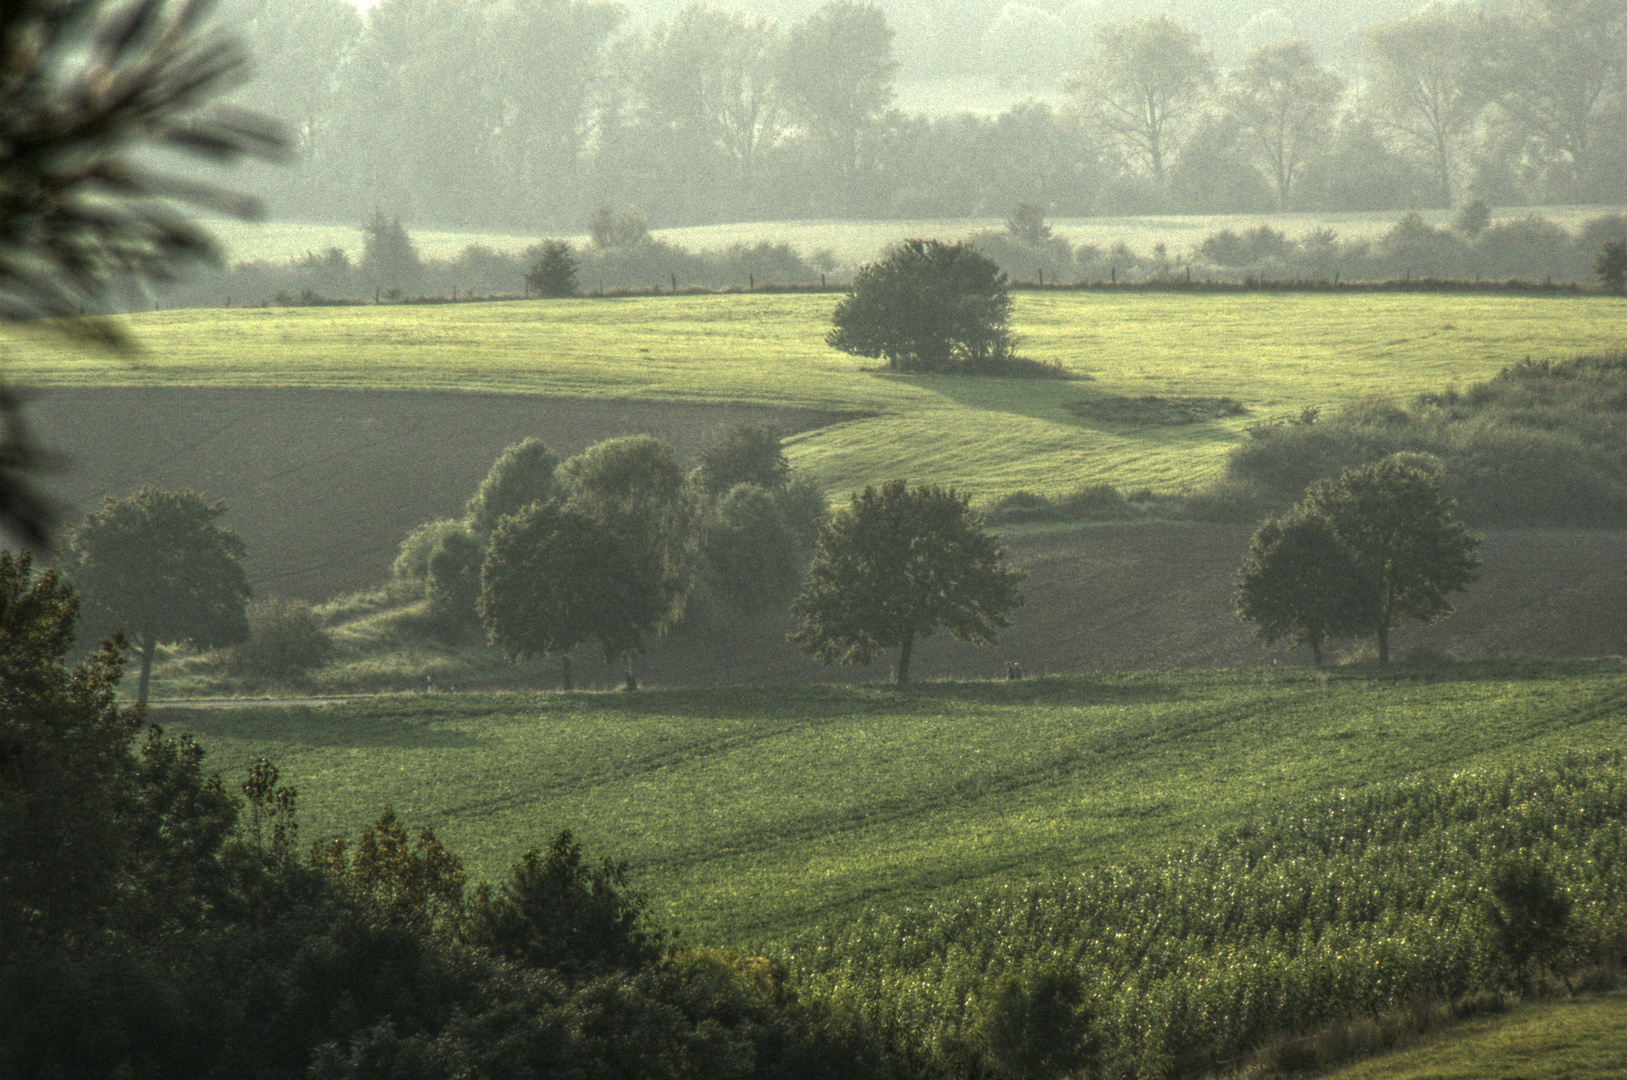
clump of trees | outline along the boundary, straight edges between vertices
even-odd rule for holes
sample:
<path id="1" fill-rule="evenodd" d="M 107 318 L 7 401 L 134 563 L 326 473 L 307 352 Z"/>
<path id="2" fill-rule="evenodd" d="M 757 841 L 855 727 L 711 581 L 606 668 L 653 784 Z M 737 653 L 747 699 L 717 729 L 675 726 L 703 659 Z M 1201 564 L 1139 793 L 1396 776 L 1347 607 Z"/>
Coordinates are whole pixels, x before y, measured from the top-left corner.
<path id="1" fill-rule="evenodd" d="M 1302 503 L 1284 518 L 1261 523 L 1235 581 L 1238 616 L 1256 624 L 1256 634 L 1268 643 L 1281 639 L 1310 645 L 1319 664 L 1323 643 L 1330 637 L 1375 636 L 1380 664 L 1389 661 L 1389 631 L 1412 619 L 1427 624 L 1452 613 L 1448 596 L 1476 580 L 1478 539 L 1452 516 L 1453 503 L 1443 492 L 1438 474 L 1396 455 L 1310 486 Z"/>
<path id="2" fill-rule="evenodd" d="M 1022 603 L 1018 587 L 1026 575 L 1006 565 L 999 540 L 983 532 L 981 517 L 969 508 L 969 497 L 928 483 L 911 490 L 905 481 L 897 480 L 853 494 L 850 505 L 834 514 L 821 531 L 806 584 L 791 608 L 802 624 L 790 639 L 824 662 L 867 665 L 884 651 L 899 648 L 893 681 L 908 683 L 914 643 L 942 628 L 963 641 L 992 642 L 1009 623 L 1008 614 Z"/>
<path id="3" fill-rule="evenodd" d="M 777 426 L 745 424 L 728 429 L 701 452 L 699 464 L 686 475 L 670 445 L 645 435 L 606 440 L 562 462 L 541 440 L 528 439 L 504 450 L 467 504 L 463 518 L 427 522 L 404 538 L 393 571 L 398 586 L 425 597 L 432 623 L 444 633 L 460 634 L 477 627 L 512 659 L 557 657 L 565 689 L 573 685 L 571 655 L 578 647 L 592 642 L 608 664 L 624 666 L 628 688 L 636 685 L 630 661 L 644 650 L 647 638 L 689 625 L 692 594 L 701 590 L 707 620 L 757 615 L 786 603 L 802 579 L 826 508 L 823 493 L 788 467 Z"/>
<path id="4" fill-rule="evenodd" d="M 56 571 L 37 573 L 27 555 L 0 552 L 0 940 L 1 1058 L 17 1075 L 209 1077 L 526 1076 L 596 1080 L 677 1073 L 728 1080 L 765 1074 L 854 1078 L 926 1075 L 848 1017 L 799 1002 L 780 978 L 761 978 L 759 959 L 675 947 L 622 863 L 590 856 L 567 831 L 527 853 L 497 885 L 470 889 L 459 858 L 426 827 L 414 833 L 389 808 L 356 839 L 323 838 L 301 851 L 296 792 L 264 758 L 233 786 L 203 772 L 203 747 L 150 725 L 138 745 L 142 711 L 115 704 L 125 649 L 116 637 L 70 667 L 78 598 Z"/>

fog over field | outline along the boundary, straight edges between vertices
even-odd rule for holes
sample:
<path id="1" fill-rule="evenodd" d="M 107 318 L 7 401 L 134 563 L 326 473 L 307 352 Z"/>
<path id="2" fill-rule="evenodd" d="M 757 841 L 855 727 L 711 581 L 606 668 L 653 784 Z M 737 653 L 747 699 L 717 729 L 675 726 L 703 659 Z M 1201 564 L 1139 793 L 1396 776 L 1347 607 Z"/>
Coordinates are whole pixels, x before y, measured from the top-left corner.
<path id="1" fill-rule="evenodd" d="M 220 16 L 256 55 L 259 73 L 236 100 L 282 121 L 293 142 L 289 164 L 257 166 L 246 178 L 277 219 L 360 223 L 377 212 L 413 228 L 578 235 L 599 208 L 634 214 L 654 228 L 771 220 L 1001 217 L 1020 201 L 1057 217 L 1148 214 L 1445 210 L 1478 198 L 1494 207 L 1627 202 L 1627 122 L 1622 5 L 1550 3 L 1431 6 L 1376 0 L 1352 4 L 1013 2 L 858 3 L 617 4 L 599 0 L 382 0 L 362 12 L 345 0 L 229 0 Z"/>

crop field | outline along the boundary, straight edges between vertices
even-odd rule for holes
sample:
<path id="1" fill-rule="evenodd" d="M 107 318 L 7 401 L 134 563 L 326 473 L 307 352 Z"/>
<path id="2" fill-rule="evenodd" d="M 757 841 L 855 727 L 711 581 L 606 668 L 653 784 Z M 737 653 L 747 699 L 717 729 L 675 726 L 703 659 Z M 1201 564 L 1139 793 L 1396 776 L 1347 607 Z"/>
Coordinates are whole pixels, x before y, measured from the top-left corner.
<path id="1" fill-rule="evenodd" d="M 750 222 L 653 230 L 654 237 L 696 250 L 720 249 L 733 244 L 788 243 L 805 255 L 828 249 L 841 267 L 851 268 L 878 257 L 885 247 L 909 236 L 956 240 L 981 230 L 1004 228 L 1003 218 L 931 218 L 891 220 L 806 220 Z M 1121 242 L 1138 254 L 1150 255 L 1157 244 L 1165 244 L 1173 258 L 1180 261 L 1208 236 L 1223 229 L 1242 231 L 1264 223 L 1295 239 L 1317 230 L 1333 229 L 1342 240 L 1378 239 L 1396 222 L 1398 212 L 1354 213 L 1050 218 L 1053 233 L 1076 245 L 1090 243 L 1106 251 Z M 359 224 L 215 221 L 208 224 L 225 249 L 229 262 L 282 261 L 336 247 L 359 259 L 363 236 Z M 515 254 L 538 242 L 543 236 L 411 229 L 412 239 L 424 258 L 447 260 L 474 242 Z M 1608 206 L 1505 207 L 1493 213 L 1493 220 L 1513 219 L 1535 213 L 1573 230 L 1585 220 L 1621 209 Z M 1449 211 L 1423 210 L 1420 215 L 1433 226 L 1447 224 Z M 589 242 L 585 234 L 562 237 L 579 246 Z"/>
<path id="2" fill-rule="evenodd" d="M 135 359 L 86 356 L 54 339 L 13 344 L 3 360 L 11 381 L 38 386 L 235 386 L 482 390 L 566 398 L 767 405 L 870 414 L 810 431 L 791 441 L 789 457 L 834 495 L 894 476 L 950 483 L 984 501 L 1020 489 L 1057 493 L 1095 482 L 1174 493 L 1217 476 L 1224 453 L 1252 422 L 1379 395 L 1409 395 L 1480 380 L 1525 357 L 1556 360 L 1627 344 L 1627 299 L 1607 297 L 1268 294 L 1028 293 L 1018 295 L 1013 323 L 1025 355 L 1064 366 L 1076 380 L 895 376 L 823 344 L 834 297 L 827 295 L 721 295 L 477 304 L 301 309 L 197 310 L 150 313 L 125 320 L 144 351 Z M 1147 426 L 1136 414 L 1114 420 L 1114 401 L 1145 396 L 1230 396 L 1243 404 L 1242 414 L 1201 423 Z"/>
<path id="3" fill-rule="evenodd" d="M 695 940 L 756 948 L 870 908 L 892 910 L 997 884 L 1107 864 L 1196 837 L 1274 804 L 1395 779 L 1515 761 L 1540 753 L 1620 747 L 1627 725 L 1622 661 L 1456 664 L 1316 672 L 1299 669 L 1079 676 L 1010 683 L 933 683 L 908 687 L 766 687 L 611 694 L 407 695 L 320 707 L 258 707 L 157 713 L 158 722 L 197 734 L 230 784 L 256 754 L 270 756 L 299 791 L 303 839 L 356 833 L 388 804 L 413 828 L 426 824 L 464 858 L 473 878 L 494 879 L 524 850 L 569 827 L 594 851 L 630 860 L 636 884 L 651 891 L 659 917 Z"/>

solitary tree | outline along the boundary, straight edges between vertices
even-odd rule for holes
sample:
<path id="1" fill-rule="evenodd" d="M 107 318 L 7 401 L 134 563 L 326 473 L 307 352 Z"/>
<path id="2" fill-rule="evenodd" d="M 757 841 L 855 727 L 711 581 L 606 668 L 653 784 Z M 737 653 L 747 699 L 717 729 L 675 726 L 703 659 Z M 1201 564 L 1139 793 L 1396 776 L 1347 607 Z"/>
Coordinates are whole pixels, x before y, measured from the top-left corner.
<path id="1" fill-rule="evenodd" d="M 240 111 L 206 110 L 212 99 L 244 81 L 248 59 L 230 40 L 207 29 L 205 2 L 118 4 L 105 0 L 65 4 L 58 0 L 20 0 L 0 7 L 0 82 L 5 96 L 0 131 L 0 321 L 74 315 L 99 310 L 114 289 L 135 283 L 168 281 L 186 264 L 217 258 L 209 236 L 176 211 L 176 202 L 240 216 L 254 213 L 254 203 L 193 180 L 180 180 L 136 159 L 155 147 L 210 161 L 230 161 L 245 154 L 272 156 L 282 143 L 269 123 Z M 20 399 L 0 388 L 0 526 L 31 542 L 43 542 L 50 520 L 49 505 L 33 487 L 33 477 L 46 462 L 21 422 Z M 111 344 L 129 346 L 113 323 L 58 323 Z"/>
<path id="2" fill-rule="evenodd" d="M 931 484 L 910 490 L 904 480 L 896 480 L 854 495 L 849 507 L 836 513 L 822 530 L 807 582 L 792 607 L 802 626 L 790 639 L 824 662 L 869 664 L 884 650 L 899 647 L 895 682 L 907 684 L 914 641 L 942 628 L 964 641 L 991 642 L 1009 623 L 1007 615 L 1022 602 L 1017 587 L 1026 575 L 1004 565 L 1002 545 L 982 531 L 981 516 L 969 509 L 969 498 Z"/>
<path id="3" fill-rule="evenodd" d="M 543 243 L 536 259 L 525 277 L 526 286 L 539 297 L 560 298 L 578 295 L 578 285 L 576 276 L 578 263 L 569 244 L 559 240 L 548 240 Z"/>
<path id="4" fill-rule="evenodd" d="M 217 521 L 227 512 L 224 503 L 209 504 L 194 490 L 171 491 L 148 487 L 122 499 L 109 498 L 67 538 L 74 559 L 72 575 L 81 592 L 88 621 L 94 628 L 122 629 L 141 652 L 138 702 L 146 704 L 155 649 L 159 642 L 187 642 L 203 649 L 236 644 L 249 636 L 245 609 L 251 593 L 240 561 L 247 550 L 241 538 Z"/>
<path id="5" fill-rule="evenodd" d="M 1267 644 L 1280 640 L 1311 646 L 1315 664 L 1322 664 L 1322 647 L 1328 638 L 1368 632 L 1376 620 L 1376 612 L 1369 610 L 1373 591 L 1366 586 L 1352 553 L 1340 543 L 1326 519 L 1298 508 L 1282 518 L 1262 522 L 1252 539 L 1249 551 L 1236 576 L 1236 611 L 1240 618 L 1255 623 L 1255 634 Z"/>
<path id="6" fill-rule="evenodd" d="M 407 289 L 416 285 L 422 272 L 422 263 L 417 249 L 399 218 L 387 218 L 381 210 L 375 210 L 374 216 L 362 226 L 364 247 L 359 269 L 377 286 L 392 289 Z"/>
<path id="7" fill-rule="evenodd" d="M 1201 48 L 1201 35 L 1181 25 L 1166 14 L 1097 27 L 1095 34 L 1097 54 L 1086 70 L 1067 84 L 1087 111 L 1118 145 L 1129 160 L 1145 169 L 1161 188 L 1192 117 L 1216 78 L 1212 55 Z"/>
<path id="8" fill-rule="evenodd" d="M 534 502 L 548 502 L 561 493 L 555 474 L 559 464 L 559 458 L 539 439 L 528 438 L 506 448 L 495 461 L 467 505 L 465 517 L 470 530 L 482 538 L 490 536 L 502 517 L 516 513 Z"/>
<path id="9" fill-rule="evenodd" d="M 1477 580 L 1479 537 L 1468 535 L 1463 524 L 1452 516 L 1453 501 L 1442 493 L 1439 475 L 1409 463 L 1399 454 L 1372 464 L 1347 470 L 1336 480 L 1322 480 L 1309 487 L 1302 505 L 1306 513 L 1323 518 L 1354 561 L 1360 587 L 1368 592 L 1357 615 L 1370 618 L 1369 632 L 1376 632 L 1380 663 L 1389 660 L 1389 630 L 1410 619 L 1430 624 L 1455 610 L 1446 597 Z"/>
<path id="10" fill-rule="evenodd" d="M 1006 277 L 996 263 L 969 244 L 912 239 L 901 242 L 880 261 L 862 266 L 833 314 L 833 328 L 825 339 L 832 347 L 857 356 L 886 359 L 893 370 L 935 372 L 1004 370 L 1012 358 L 1013 339 L 1008 326 L 1011 306 Z"/>
<path id="11" fill-rule="evenodd" d="M 1343 93 L 1343 81 L 1319 65 L 1308 42 L 1296 40 L 1264 45 L 1252 51 L 1232 77 L 1231 110 L 1241 126 L 1256 159 L 1277 191 L 1279 209 L 1288 209 L 1294 183 L 1314 152 L 1326 141 L 1335 112 Z"/>
<path id="12" fill-rule="evenodd" d="M 595 641 L 608 664 L 642 650 L 642 633 L 654 629 L 665 610 L 658 580 L 649 575 L 649 566 L 629 557 L 617 538 L 590 517 L 539 501 L 500 521 L 481 571 L 479 613 L 491 641 L 512 658 L 553 655 L 561 657 L 562 688 L 573 689 L 570 652 L 586 641 Z"/>

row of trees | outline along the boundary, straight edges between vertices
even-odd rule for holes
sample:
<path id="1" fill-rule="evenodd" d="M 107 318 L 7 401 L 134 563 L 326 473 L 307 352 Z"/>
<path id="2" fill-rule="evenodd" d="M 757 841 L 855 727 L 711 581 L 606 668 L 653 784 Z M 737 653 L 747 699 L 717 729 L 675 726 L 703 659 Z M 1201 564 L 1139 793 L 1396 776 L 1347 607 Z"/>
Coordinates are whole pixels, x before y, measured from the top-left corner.
<path id="1" fill-rule="evenodd" d="M 1268 40 L 1223 72 L 1198 33 L 1164 15 L 1097 26 L 1093 51 L 1072 56 L 1065 103 L 1023 102 L 996 116 L 911 116 L 894 107 L 894 33 L 880 7 L 854 0 L 832 0 L 791 26 L 739 10 L 694 4 L 645 32 L 622 32 L 623 9 L 599 0 L 527 0 L 517 3 L 385 0 L 363 17 L 341 0 L 236 0 L 227 17 L 244 28 L 263 65 L 242 100 L 283 119 L 296 137 L 298 168 L 256 178 L 284 215 L 356 220 L 382 205 L 417 223 L 540 230 L 576 225 L 601 203 L 637 207 L 661 225 L 761 218 L 1000 214 L 1017 198 L 1069 215 L 1157 210 L 1384 209 L 1450 204 L 1473 192 L 1499 203 L 1620 201 L 1626 161 L 1627 7 L 1619 0 L 1544 0 L 1513 12 L 1435 9 L 1369 29 L 1356 71 L 1331 72 L 1303 40 Z M 1023 32 L 1046 35 L 1043 19 Z"/>

